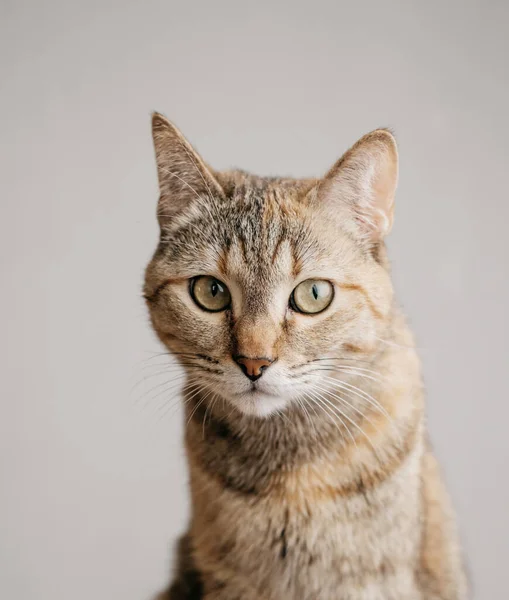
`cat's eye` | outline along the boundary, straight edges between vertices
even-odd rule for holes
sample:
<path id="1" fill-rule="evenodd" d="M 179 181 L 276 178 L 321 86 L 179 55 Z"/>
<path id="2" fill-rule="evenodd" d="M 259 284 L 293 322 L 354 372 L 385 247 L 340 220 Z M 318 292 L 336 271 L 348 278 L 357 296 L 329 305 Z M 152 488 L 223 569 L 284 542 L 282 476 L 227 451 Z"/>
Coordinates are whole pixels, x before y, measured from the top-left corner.
<path id="1" fill-rule="evenodd" d="M 226 285 L 212 276 L 200 276 L 192 279 L 190 283 L 190 292 L 191 296 L 197 305 L 204 310 L 212 312 L 218 312 L 227 309 L 231 302 L 231 295 Z"/>
<path id="2" fill-rule="evenodd" d="M 309 279 L 299 284 L 293 291 L 290 298 L 290 305 L 293 310 L 306 314 L 316 314 L 321 312 L 327 308 L 332 301 L 334 294 L 334 290 L 333 286 L 329 281 Z"/>

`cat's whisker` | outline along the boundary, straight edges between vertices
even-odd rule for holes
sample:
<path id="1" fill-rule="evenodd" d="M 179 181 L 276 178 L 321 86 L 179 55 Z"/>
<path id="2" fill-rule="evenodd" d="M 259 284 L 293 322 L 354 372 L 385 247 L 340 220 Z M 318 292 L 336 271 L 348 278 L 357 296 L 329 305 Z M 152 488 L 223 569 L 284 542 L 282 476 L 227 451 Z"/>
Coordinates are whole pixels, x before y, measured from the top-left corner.
<path id="1" fill-rule="evenodd" d="M 331 395 L 334 399 L 338 400 L 343 404 L 361 416 L 361 417 L 378 431 L 378 433 L 383 433 L 380 429 L 369 417 L 358 408 L 349 402 L 341 395 L 340 395 L 329 388 L 321 386 L 316 385 L 314 386 L 323 392 Z"/>
<path id="2" fill-rule="evenodd" d="M 163 404 L 160 410 L 157 411 L 159 414 L 158 422 L 165 418 L 168 413 L 173 409 L 174 413 L 177 410 L 180 405 L 180 399 L 174 399 L 174 401 L 169 403 L 170 404 Z M 172 415 L 173 417 L 173 412 Z"/>
<path id="3" fill-rule="evenodd" d="M 202 440 L 206 439 L 205 438 L 205 428 L 207 415 L 209 411 L 212 412 L 213 408 L 213 407 L 217 401 L 218 397 L 216 393 L 214 392 L 211 402 L 208 404 L 204 414 L 202 429 Z"/>
<path id="4" fill-rule="evenodd" d="M 339 420 L 343 427 L 349 434 L 351 436 L 349 429 L 345 422 L 335 413 L 330 410 L 323 402 L 318 396 L 316 392 L 308 391 L 308 397 L 316 406 L 322 410 L 322 411 L 333 424 L 337 429 L 342 439 L 344 440 L 344 435 L 342 430 L 338 423 Z"/>
<path id="5" fill-rule="evenodd" d="M 308 421 L 310 425 L 313 429 L 315 433 L 315 437 L 319 436 L 318 435 L 315 424 L 312 419 L 303 401 L 303 394 L 300 394 L 296 399 L 297 402 L 306 416 Z"/>
<path id="6" fill-rule="evenodd" d="M 182 395 L 181 400 L 185 406 L 197 395 L 203 390 L 203 382 L 198 382 L 194 384 L 186 387 L 186 392 Z M 167 410 L 164 414 L 167 414 Z"/>
<path id="7" fill-rule="evenodd" d="M 340 411 L 343 416 L 364 436 L 370 445 L 376 457 L 379 459 L 378 451 L 376 447 L 373 443 L 371 439 L 361 427 L 353 420 L 349 417 L 342 411 Z M 343 403 L 348 404 L 339 394 L 332 394 L 333 397 L 339 400 Z M 336 406 L 332 402 L 328 401 L 331 406 Z M 358 447 L 355 441 L 354 439 L 355 446 Z M 338 411 L 341 409 L 336 407 Z"/>
<path id="8" fill-rule="evenodd" d="M 355 358 L 350 359 L 343 357 L 327 357 L 325 358 L 313 359 L 300 364 L 294 365 L 290 368 L 293 370 L 308 368 L 318 368 L 323 362 L 324 366 L 330 367 L 337 364 L 332 361 L 339 361 L 346 362 L 346 364 L 342 365 L 346 368 L 362 368 L 356 366 L 357 364 L 366 365 L 371 365 L 372 361 L 370 360 L 362 360 Z M 312 365 L 315 363 L 319 363 L 316 367 Z M 325 361 L 331 362 L 331 364 L 326 363 Z M 349 364 L 350 362 L 355 364 Z"/>
<path id="9" fill-rule="evenodd" d="M 204 360 L 208 362 L 212 362 L 216 363 L 220 362 L 211 356 L 205 355 L 200 353 L 184 352 L 171 351 L 171 352 L 158 353 L 142 362 L 145 362 L 149 360 L 152 360 L 157 357 L 163 356 L 167 356 L 171 358 L 176 357 L 182 356 L 186 359 Z"/>
<path id="10" fill-rule="evenodd" d="M 149 368 L 153 365 L 166 365 L 174 367 L 179 367 L 182 363 L 186 361 L 190 362 L 199 360 L 193 356 L 185 356 L 179 355 L 170 360 L 163 360 L 163 362 L 156 363 L 152 362 L 148 362 L 148 364 L 144 364 L 142 368 Z M 162 358 L 160 357 L 152 357 L 155 358 Z M 144 362 L 147 363 L 147 361 Z"/>
<path id="11" fill-rule="evenodd" d="M 338 360 L 355 362 L 368 363 L 372 362 L 371 360 L 363 359 L 356 357 L 334 356 L 330 357 L 323 357 L 309 360 L 302 364 L 307 364 L 315 362 L 334 360 Z"/>
<path id="12" fill-rule="evenodd" d="M 347 421 L 353 425 L 358 428 L 357 424 L 351 419 L 342 411 L 325 396 L 319 391 L 316 390 L 319 389 L 315 387 L 314 391 L 319 397 L 324 402 L 334 411 L 340 415 L 342 415 L 338 417 L 342 423 L 344 423 L 340 417 L 344 417 Z M 357 446 L 356 440 L 348 427 L 347 426 L 347 431 L 351 439 L 355 446 Z"/>
<path id="13" fill-rule="evenodd" d="M 361 378 L 367 379 L 373 381 L 383 384 L 385 382 L 378 377 L 375 377 L 362 371 L 353 370 L 353 368 L 347 366 L 335 365 L 326 365 L 322 367 L 316 367 L 305 372 L 304 375 L 315 372 L 335 372 L 333 373 L 341 372 L 354 375 Z"/>
<path id="14" fill-rule="evenodd" d="M 160 370 L 154 373 L 148 374 L 144 374 L 143 377 L 133 384 L 129 392 L 129 395 L 132 395 L 135 390 L 141 385 L 145 383 L 149 380 L 162 375 L 171 375 L 173 374 L 166 369 Z"/>
<path id="15" fill-rule="evenodd" d="M 197 363 L 181 363 L 177 365 L 171 365 L 167 366 L 165 370 L 158 372 L 161 373 L 166 373 L 170 374 L 174 373 L 178 374 L 182 373 L 195 372 L 200 371 L 204 373 L 221 375 L 225 374 L 223 370 L 207 364 L 206 365 Z M 152 377 L 156 375 L 153 373 L 146 377 Z M 160 366 L 164 366 L 166 365 L 157 365 Z"/>
<path id="16" fill-rule="evenodd" d="M 331 363 L 333 364 L 329 366 L 334 366 L 335 368 L 339 368 L 343 370 L 347 369 L 352 371 L 368 373 L 374 376 L 385 377 L 377 371 L 365 367 L 361 367 L 345 364 L 337 364 Z M 325 361 L 325 360 L 330 361 L 345 360 L 341 358 L 328 358 L 326 359 L 319 359 Z"/>
<path id="17" fill-rule="evenodd" d="M 153 360 L 162 356 L 165 356 L 172 357 L 172 353 L 170 352 L 152 352 L 152 356 L 149 357 L 140 361 L 141 365 L 149 361 Z"/>
<path id="18" fill-rule="evenodd" d="M 324 376 L 320 376 L 325 380 L 329 381 L 332 386 L 338 387 L 344 390 L 351 390 L 351 393 L 359 397 L 369 403 L 385 416 L 388 420 L 392 422 L 392 417 L 382 405 L 370 394 L 361 389 L 354 385 L 338 379 L 332 377 Z"/>
<path id="19" fill-rule="evenodd" d="M 371 404 L 381 412 L 384 416 L 390 420 L 392 419 L 391 415 L 388 412 L 378 400 L 370 394 L 363 390 L 357 386 L 336 378 L 325 376 L 323 378 L 330 382 L 332 386 L 333 385 L 342 389 L 351 390 L 351 393 L 363 399 Z"/>
<path id="20" fill-rule="evenodd" d="M 280 408 L 275 410 L 274 413 L 284 421 L 286 421 L 291 427 L 292 423 L 289 418 L 284 412 L 284 408 Z"/>
<path id="21" fill-rule="evenodd" d="M 351 383 L 349 383 L 341 379 L 334 377 L 330 377 L 326 375 L 318 375 L 318 372 L 330 372 L 337 373 L 337 369 L 322 369 L 320 368 L 309 371 L 307 375 L 331 381 L 338 387 L 345 389 L 355 390 L 355 395 L 361 395 L 365 399 L 373 403 L 384 413 L 386 417 L 390 417 L 386 410 L 372 395 Z M 361 378 L 365 376 L 362 374 L 357 374 Z"/>
<path id="22" fill-rule="evenodd" d="M 131 394 L 139 385 L 148 381 L 149 380 L 159 376 L 166 375 L 171 376 L 172 379 L 176 380 L 182 378 L 189 377 L 194 378 L 197 372 L 209 373 L 209 371 L 203 368 L 199 367 L 193 368 L 196 366 L 192 365 L 184 368 L 178 369 L 172 369 L 166 368 L 157 372 L 153 373 L 145 374 L 140 381 L 135 384 L 131 390 Z M 153 390 L 149 390 L 148 393 Z"/>
<path id="23" fill-rule="evenodd" d="M 172 399 L 169 403 L 164 403 L 154 414 L 160 413 L 159 421 L 167 415 L 167 414 L 171 412 L 170 417 L 171 419 L 175 413 L 182 405 L 180 397 L 177 397 Z M 164 408 L 166 410 L 161 410 Z"/>
<path id="24" fill-rule="evenodd" d="M 174 391 L 180 395 L 183 388 L 188 391 L 201 385 L 200 378 L 189 378 L 189 376 L 187 380 L 180 380 L 176 382 L 168 388 L 164 389 L 150 400 L 153 401 L 158 397 L 162 395 L 167 394 Z"/>
<path id="25" fill-rule="evenodd" d="M 185 375 L 181 375 L 183 376 L 174 377 L 168 380 L 159 383 L 140 395 L 141 396 L 133 401 L 137 404 L 144 400 L 143 406 L 155 401 L 159 397 L 163 394 L 169 392 L 173 389 L 177 389 L 178 387 L 182 386 L 185 380 Z M 159 394 L 152 395 L 155 391 L 165 387 Z"/>
<path id="26" fill-rule="evenodd" d="M 319 367 L 310 372 L 317 372 L 321 371 L 324 372 L 331 372 L 336 373 L 340 372 L 342 373 L 354 375 L 360 378 L 365 379 L 376 382 L 380 384 L 385 384 L 381 379 L 365 373 L 349 370 L 348 367 L 343 368 L 339 366 L 331 366 L 329 367 Z"/>
<path id="27" fill-rule="evenodd" d="M 198 388 L 202 386 L 202 382 L 196 381 L 197 382 L 191 385 L 186 385 L 186 388 L 188 391 L 183 397 L 177 396 L 171 404 L 174 410 L 171 416 L 172 417 L 175 410 L 179 408 L 180 405 L 186 406 L 192 398 L 188 398 L 187 396 Z M 169 413 L 167 410 L 165 414 Z"/>
<path id="28" fill-rule="evenodd" d="M 387 378 L 383 375 L 375 371 L 367 369 L 361 369 L 359 368 L 340 365 L 336 368 L 342 372 L 353 374 L 383 384 Z"/>
<path id="29" fill-rule="evenodd" d="M 152 379 L 165 375 L 176 377 L 184 377 L 189 375 L 184 368 L 170 368 L 166 365 L 157 365 L 160 367 L 165 366 L 165 368 L 151 373 L 144 373 L 142 377 L 133 385 L 129 393 L 131 394 L 141 385 Z M 186 369 L 193 369 L 195 365 L 186 366 Z"/>
<path id="30" fill-rule="evenodd" d="M 171 357 L 155 356 L 148 361 L 144 361 L 140 366 L 141 369 L 146 369 L 151 368 L 155 365 L 156 366 L 164 366 L 166 365 L 170 367 L 174 367 L 179 365 L 178 359 L 172 359 Z M 159 362 L 154 362 L 154 359 L 160 359 Z"/>
<path id="31" fill-rule="evenodd" d="M 207 399 L 214 392 L 210 385 L 206 384 L 203 384 L 203 389 L 196 392 L 192 397 L 187 400 L 190 401 L 194 398 L 201 392 L 209 391 L 206 395 L 201 398 L 194 408 L 189 417 L 185 426 L 188 427 L 194 415 L 198 409 Z"/>
<path id="32" fill-rule="evenodd" d="M 177 390 L 183 386 L 186 382 L 180 381 L 177 385 L 166 388 L 161 392 L 151 399 L 151 403 L 157 398 L 165 394 L 169 394 L 169 393 Z M 193 391 L 198 388 L 202 384 L 197 381 L 195 382 L 191 382 L 187 387 Z M 160 411 L 167 404 L 164 402 L 156 409 L 156 413 Z M 180 400 L 180 394 L 176 394 L 173 400 Z"/>
<path id="33" fill-rule="evenodd" d="M 311 409 L 312 409 L 314 414 L 317 419 L 318 417 L 318 415 L 313 405 L 309 405 Z M 308 399 L 308 392 L 303 392 L 304 400 Z M 317 431 L 316 428 L 315 430 Z"/>

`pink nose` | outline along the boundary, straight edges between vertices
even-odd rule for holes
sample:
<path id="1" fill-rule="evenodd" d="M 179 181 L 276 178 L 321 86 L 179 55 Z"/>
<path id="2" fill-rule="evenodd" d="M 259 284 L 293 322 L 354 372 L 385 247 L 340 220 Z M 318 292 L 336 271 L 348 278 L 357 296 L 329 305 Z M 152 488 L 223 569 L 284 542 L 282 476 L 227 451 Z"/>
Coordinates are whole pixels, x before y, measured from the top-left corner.
<path id="1" fill-rule="evenodd" d="M 233 358 L 240 367 L 246 376 L 252 381 L 254 381 L 260 378 L 266 368 L 268 368 L 273 361 L 269 359 L 265 358 L 250 358 L 242 356 L 238 356 Z"/>

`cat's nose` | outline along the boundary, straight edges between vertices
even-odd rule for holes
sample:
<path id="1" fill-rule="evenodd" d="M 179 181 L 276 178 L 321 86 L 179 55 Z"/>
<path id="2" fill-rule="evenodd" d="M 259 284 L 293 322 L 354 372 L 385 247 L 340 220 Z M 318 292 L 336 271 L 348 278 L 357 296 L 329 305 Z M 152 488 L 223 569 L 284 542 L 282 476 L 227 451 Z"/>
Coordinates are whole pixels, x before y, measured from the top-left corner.
<path id="1" fill-rule="evenodd" d="M 270 365 L 274 361 L 266 358 L 251 358 L 243 356 L 233 356 L 234 360 L 239 366 L 243 372 L 251 381 L 255 381 L 261 377 L 263 373 Z"/>

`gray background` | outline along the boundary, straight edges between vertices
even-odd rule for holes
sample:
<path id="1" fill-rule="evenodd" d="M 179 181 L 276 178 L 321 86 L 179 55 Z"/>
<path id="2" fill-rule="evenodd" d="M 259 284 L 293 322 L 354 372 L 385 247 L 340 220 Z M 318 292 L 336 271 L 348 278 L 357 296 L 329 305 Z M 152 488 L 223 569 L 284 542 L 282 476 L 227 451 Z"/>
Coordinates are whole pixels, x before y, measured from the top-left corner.
<path id="1" fill-rule="evenodd" d="M 507 191 L 508 123 L 508 4 L 501 1 L 410 2 L 216 2 L 2 1 L 0 10 L 1 228 L 0 597 L 11 600 L 142 600 L 166 582 L 172 541 L 187 521 L 187 504 L 178 397 L 158 381 L 161 362 L 140 295 L 143 268 L 156 244 L 156 175 L 149 129 L 150 110 L 158 109 L 177 123 L 213 167 L 238 166 L 264 174 L 314 175 L 323 173 L 360 135 L 377 126 L 393 126 L 400 142 L 401 172 L 395 228 L 390 240 L 396 287 L 417 334 L 429 393 L 429 426 L 455 500 L 478 600 L 506 598 L 509 521 L 507 368 L 509 287 L 507 282 L 509 201 Z"/>

